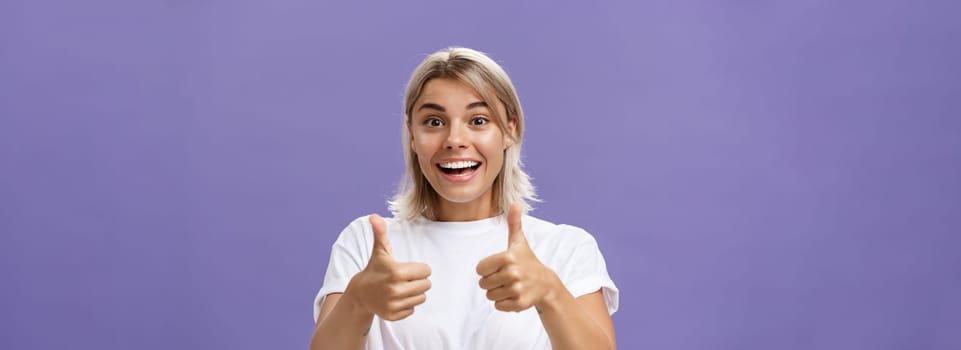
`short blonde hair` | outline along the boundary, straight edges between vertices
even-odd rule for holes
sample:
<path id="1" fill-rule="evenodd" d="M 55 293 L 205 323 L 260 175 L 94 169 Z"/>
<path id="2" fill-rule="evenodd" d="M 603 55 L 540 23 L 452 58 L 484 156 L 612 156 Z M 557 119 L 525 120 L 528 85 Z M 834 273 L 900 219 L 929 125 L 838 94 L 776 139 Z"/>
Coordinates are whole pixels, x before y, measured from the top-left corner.
<path id="1" fill-rule="evenodd" d="M 405 91 L 404 106 L 404 123 L 402 141 L 405 156 L 406 170 L 396 195 L 388 202 L 390 210 L 395 217 L 410 220 L 422 217 L 436 221 L 436 206 L 438 202 L 438 194 L 429 183 L 420 168 L 416 154 L 411 147 L 410 128 L 412 110 L 426 83 L 432 79 L 443 78 L 455 79 L 472 87 L 489 106 L 497 106 L 496 100 L 505 107 L 506 115 L 501 115 L 500 108 L 491 108 L 492 117 L 504 135 L 510 138 L 512 145 L 505 152 L 503 166 L 492 184 L 493 201 L 503 213 L 513 202 L 520 202 L 525 213 L 532 209 L 529 202 L 538 202 L 530 177 L 523 169 L 521 158 L 521 149 L 524 127 L 524 117 L 516 91 L 509 77 L 502 67 L 484 53 L 467 48 L 449 47 L 427 56 L 414 71 Z M 514 121 L 514 131 L 511 135 L 508 127 L 510 121 Z"/>

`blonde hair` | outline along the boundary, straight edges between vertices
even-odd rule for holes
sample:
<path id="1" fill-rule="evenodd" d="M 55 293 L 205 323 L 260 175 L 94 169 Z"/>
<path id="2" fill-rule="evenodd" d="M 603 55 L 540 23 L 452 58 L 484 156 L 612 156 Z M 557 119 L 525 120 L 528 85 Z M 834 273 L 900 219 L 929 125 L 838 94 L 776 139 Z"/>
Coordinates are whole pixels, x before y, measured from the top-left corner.
<path id="1" fill-rule="evenodd" d="M 504 151 L 504 163 L 492 186 L 492 199 L 502 213 L 513 203 L 520 202 L 525 213 L 532 209 L 529 202 L 539 202 L 529 176 L 523 169 L 521 158 L 521 149 L 524 127 L 524 117 L 516 91 L 506 72 L 493 60 L 482 52 L 463 47 L 449 47 L 427 56 L 414 71 L 405 91 L 404 106 L 404 123 L 402 141 L 405 158 L 406 170 L 397 193 L 388 203 L 390 210 L 395 217 L 410 220 L 420 217 L 436 220 L 436 206 L 440 197 L 427 180 L 419 166 L 417 155 L 411 147 L 409 134 L 412 110 L 426 83 L 432 79 L 445 78 L 455 79 L 473 88 L 489 106 L 497 106 L 496 100 L 505 107 L 506 115 L 501 115 L 500 108 L 491 108 L 492 117 L 503 134 L 512 141 L 512 145 Z M 508 124 L 514 121 L 514 131 L 511 135 Z"/>

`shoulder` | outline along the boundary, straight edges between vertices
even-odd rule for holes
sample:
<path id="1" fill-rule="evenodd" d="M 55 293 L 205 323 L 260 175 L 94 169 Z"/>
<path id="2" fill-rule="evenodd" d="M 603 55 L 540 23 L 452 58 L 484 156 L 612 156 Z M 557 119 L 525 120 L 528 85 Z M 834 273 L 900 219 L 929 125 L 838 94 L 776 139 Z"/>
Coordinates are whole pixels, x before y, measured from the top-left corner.
<path id="1" fill-rule="evenodd" d="M 338 241 L 345 242 L 354 242 L 365 243 L 370 246 L 373 241 L 373 230 L 370 221 L 370 215 L 363 215 L 352 220 L 341 232 Z M 418 227 L 419 222 L 400 219 L 392 217 L 382 217 L 387 226 L 387 232 L 392 238 L 399 233 L 411 231 Z"/>
<path id="2" fill-rule="evenodd" d="M 522 221 L 523 228 L 526 235 L 531 239 L 536 241 L 560 243 L 566 245 L 571 245 L 596 244 L 594 237 L 589 232 L 582 228 L 577 226 L 565 224 L 558 224 L 539 218 L 527 214 Z"/>
<path id="3" fill-rule="evenodd" d="M 346 249 L 351 250 L 363 251 L 367 247 L 372 245 L 373 239 L 372 228 L 369 219 L 369 215 L 364 215 L 356 218 L 349 222 L 342 230 L 334 243 L 335 248 L 339 246 Z"/>
<path id="4" fill-rule="evenodd" d="M 341 238 L 350 237 L 361 236 L 372 231 L 370 222 L 369 215 L 364 215 L 354 219 L 342 230 L 341 234 Z"/>

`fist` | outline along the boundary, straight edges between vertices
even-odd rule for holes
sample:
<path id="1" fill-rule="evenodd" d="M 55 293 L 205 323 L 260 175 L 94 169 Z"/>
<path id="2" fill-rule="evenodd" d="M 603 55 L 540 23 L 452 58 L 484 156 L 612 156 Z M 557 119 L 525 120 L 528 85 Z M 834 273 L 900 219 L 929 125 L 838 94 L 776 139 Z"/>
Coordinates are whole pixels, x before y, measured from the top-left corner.
<path id="1" fill-rule="evenodd" d="M 394 321 L 403 319 L 411 315 L 414 311 L 414 307 L 425 302 L 426 298 L 425 292 L 430 289 L 431 283 L 428 278 L 431 273 L 430 267 L 424 263 L 398 262 L 394 260 L 387 235 L 386 224 L 382 218 L 375 213 L 368 217 L 373 230 L 374 241 L 371 256 L 365 269 L 355 275 L 349 283 L 344 295 L 350 295 L 360 308 L 385 320 Z"/>
<path id="2" fill-rule="evenodd" d="M 555 272 L 540 262 L 531 249 L 522 230 L 521 219 L 521 204 L 515 203 L 508 211 L 508 246 L 506 251 L 491 256 L 484 259 L 477 265 L 476 272 L 482 277 L 479 282 L 480 287 L 485 290 L 487 298 L 494 302 L 496 309 L 502 311 L 523 311 L 533 306 L 537 307 L 548 301 L 556 288 L 564 288 Z"/>

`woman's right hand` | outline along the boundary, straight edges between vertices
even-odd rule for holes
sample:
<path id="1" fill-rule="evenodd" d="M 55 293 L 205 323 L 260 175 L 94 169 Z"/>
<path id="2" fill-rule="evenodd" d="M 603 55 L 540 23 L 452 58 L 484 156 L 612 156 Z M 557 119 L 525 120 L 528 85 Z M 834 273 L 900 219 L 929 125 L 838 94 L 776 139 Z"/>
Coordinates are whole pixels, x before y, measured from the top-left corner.
<path id="1" fill-rule="evenodd" d="M 349 283 L 343 296 L 355 302 L 359 308 L 388 321 L 395 321 L 403 319 L 411 315 L 414 311 L 414 307 L 425 302 L 426 298 L 425 292 L 430 288 L 431 284 L 428 278 L 431 273 L 430 267 L 424 263 L 398 262 L 394 260 L 387 235 L 386 224 L 378 214 L 371 214 L 369 218 L 373 231 L 374 241 L 371 256 L 365 269 L 355 275 Z"/>

